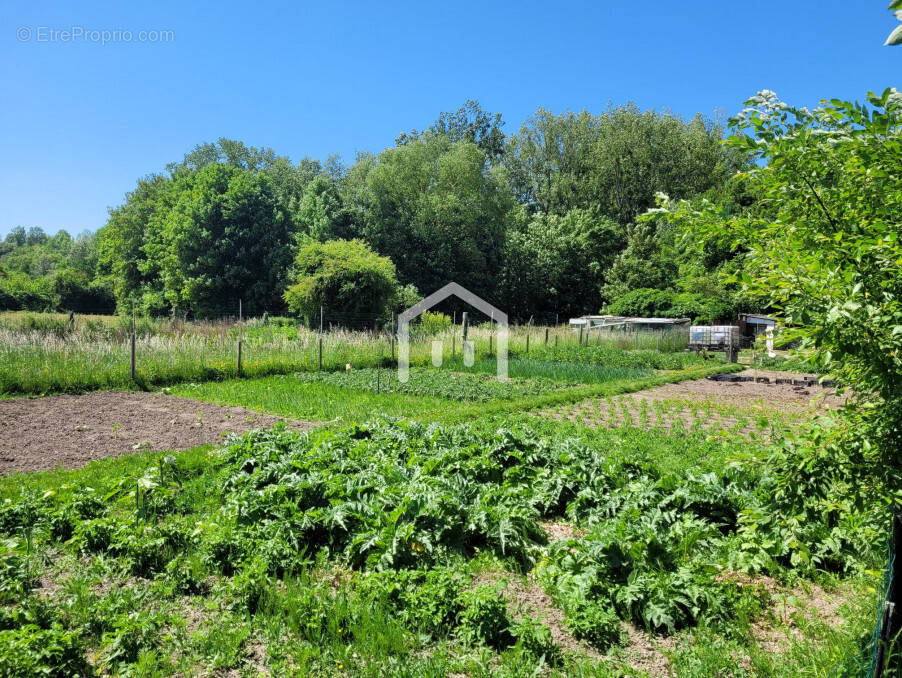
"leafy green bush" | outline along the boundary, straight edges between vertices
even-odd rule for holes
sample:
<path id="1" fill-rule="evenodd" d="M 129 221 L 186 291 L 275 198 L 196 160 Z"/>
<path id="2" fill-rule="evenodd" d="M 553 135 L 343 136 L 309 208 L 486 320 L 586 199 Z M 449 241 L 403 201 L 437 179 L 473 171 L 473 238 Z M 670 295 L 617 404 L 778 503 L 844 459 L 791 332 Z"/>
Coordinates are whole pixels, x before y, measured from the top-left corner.
<path id="1" fill-rule="evenodd" d="M 419 331 L 427 335 L 435 335 L 447 330 L 451 327 L 452 318 L 444 313 L 426 311 L 419 316 Z"/>
<path id="2" fill-rule="evenodd" d="M 24 273 L 13 271 L 0 276 L 0 310 L 17 310 L 44 311 L 57 308 L 58 302 L 58 297 L 54 292 L 53 279 L 49 276 L 33 278 Z"/>
<path id="3" fill-rule="evenodd" d="M 586 641 L 599 649 L 606 650 L 623 644 L 625 636 L 620 619 L 613 608 L 600 601 L 588 601 L 584 599 L 576 598 L 565 603 L 565 612 L 567 625 L 575 637 Z"/>
<path id="4" fill-rule="evenodd" d="M 649 288 L 639 288 L 630 291 L 621 296 L 606 307 L 606 312 L 615 315 L 634 317 L 673 317 L 665 315 L 670 312 L 674 302 L 674 295 L 671 291 Z"/>
<path id="5" fill-rule="evenodd" d="M 256 431 L 232 439 L 217 458 L 227 473 L 224 498 L 227 508 L 221 523 L 235 526 L 225 534 L 214 517 L 211 534 L 202 538 L 202 549 L 223 566 L 251 551 L 249 539 L 263 525 L 278 521 L 301 544 L 314 549 L 326 546 L 360 568 L 414 567 L 485 547 L 525 565 L 533 560 L 533 543 L 542 536 L 535 509 L 524 499 L 504 493 L 488 479 L 499 481 L 498 464 L 511 463 L 522 441 L 515 439 L 501 440 L 484 450 L 472 444 L 480 439 L 472 433 L 439 433 L 418 425 L 379 421 L 311 438 L 284 430 Z M 446 476 L 448 468 L 456 469 L 457 479 L 451 483 Z M 400 458 L 393 450 L 400 444 L 406 453 Z M 238 519 L 229 523 L 228 514 Z M 341 451 L 353 449 L 351 456 Z"/>
<path id="6" fill-rule="evenodd" d="M 285 299 L 290 310 L 305 318 L 308 324 L 319 315 L 321 308 L 334 310 L 341 309 L 344 314 L 366 314 L 384 317 L 399 291 L 394 264 L 386 257 L 379 256 L 360 240 L 334 240 L 324 243 L 312 242 L 300 247 L 295 264 L 296 282 L 285 291 Z"/>
<path id="7" fill-rule="evenodd" d="M 18 539 L 6 538 L 8 539 L 0 539 L 0 603 L 4 604 L 17 602 L 26 596 L 34 584 L 34 575 L 30 568 L 25 552 L 25 545 Z"/>
<path id="8" fill-rule="evenodd" d="M 497 587 L 482 584 L 473 588 L 462 591 L 460 597 L 462 607 L 458 631 L 461 638 L 467 642 L 480 642 L 495 648 L 503 648 L 512 644 L 511 621 L 508 615 L 503 594 Z"/>
<path id="9" fill-rule="evenodd" d="M 516 646 L 532 657 L 538 659 L 542 659 L 550 665 L 557 665 L 561 663 L 563 657 L 560 648 L 554 643 L 550 629 L 539 620 L 526 616 L 521 619 L 512 623 L 510 628 L 512 636 L 516 639 Z"/>
<path id="10" fill-rule="evenodd" d="M 358 578 L 358 589 L 364 597 L 381 601 L 391 608 L 396 616 L 409 628 L 434 638 L 446 637 L 457 625 L 462 606 L 460 594 L 466 584 L 463 575 L 452 567 L 439 567 L 428 570 L 387 570 L 362 574 Z"/>
<path id="11" fill-rule="evenodd" d="M 739 309 L 732 300 L 723 296 L 713 296 L 704 294 L 645 288 L 638 288 L 625 293 L 606 307 L 606 312 L 615 315 L 637 317 L 689 318 L 697 324 L 713 324 L 730 320 L 734 318 Z"/>
<path id="12" fill-rule="evenodd" d="M 0 631 L 0 675 L 9 678 L 32 678 L 36 676 L 45 676 L 49 678 L 73 678 L 94 676 L 95 672 L 86 659 L 86 648 L 76 633 L 54 629 L 41 629 L 33 625 L 28 625 L 17 629 Z"/>
<path id="13" fill-rule="evenodd" d="M 114 630 L 104 634 L 102 646 L 105 652 L 104 663 L 115 670 L 125 664 L 132 664 L 138 661 L 139 656 L 143 651 L 151 650 L 156 647 L 160 630 L 160 622 L 150 614 L 135 612 L 120 615 L 113 623 Z"/>

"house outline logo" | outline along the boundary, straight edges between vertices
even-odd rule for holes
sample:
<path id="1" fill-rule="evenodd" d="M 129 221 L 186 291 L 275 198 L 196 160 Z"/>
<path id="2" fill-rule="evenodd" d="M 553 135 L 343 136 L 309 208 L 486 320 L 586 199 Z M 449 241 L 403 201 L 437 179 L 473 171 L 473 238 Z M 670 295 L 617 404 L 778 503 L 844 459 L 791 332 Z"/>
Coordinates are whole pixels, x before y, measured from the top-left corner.
<path id="1" fill-rule="evenodd" d="M 499 328 L 497 336 L 497 377 L 499 381 L 508 381 L 508 340 L 509 334 L 508 315 L 455 282 L 451 282 L 404 311 L 398 317 L 398 341 L 399 345 L 398 362 L 398 380 L 405 384 L 409 377 L 409 353 L 410 349 L 409 326 L 411 321 L 440 302 L 452 296 L 456 296 L 498 323 Z"/>

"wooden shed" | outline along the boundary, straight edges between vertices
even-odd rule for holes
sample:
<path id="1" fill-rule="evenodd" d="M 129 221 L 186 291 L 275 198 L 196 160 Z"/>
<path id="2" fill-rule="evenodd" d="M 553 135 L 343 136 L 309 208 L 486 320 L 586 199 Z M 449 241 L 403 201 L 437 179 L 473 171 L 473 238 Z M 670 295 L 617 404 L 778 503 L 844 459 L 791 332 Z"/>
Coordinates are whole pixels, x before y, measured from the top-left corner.
<path id="1" fill-rule="evenodd" d="M 769 327 L 772 330 L 776 330 L 777 322 L 775 318 L 766 315 L 750 314 L 740 314 L 738 320 L 739 333 L 742 346 L 747 347 L 753 346 L 757 337 L 766 334 Z"/>

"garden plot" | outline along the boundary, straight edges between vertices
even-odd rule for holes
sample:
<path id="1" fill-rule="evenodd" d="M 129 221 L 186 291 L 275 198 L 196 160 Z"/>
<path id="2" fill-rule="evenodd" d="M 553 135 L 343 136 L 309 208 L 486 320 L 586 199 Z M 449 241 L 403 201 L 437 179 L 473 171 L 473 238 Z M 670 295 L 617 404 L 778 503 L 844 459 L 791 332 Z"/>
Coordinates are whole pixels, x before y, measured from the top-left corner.
<path id="1" fill-rule="evenodd" d="M 810 417 L 827 412 L 842 405 L 844 398 L 812 381 L 807 375 L 748 370 L 737 375 L 752 380 L 722 381 L 711 379 L 688 380 L 616 397 L 596 398 L 546 411 L 541 414 L 556 419 L 563 419 L 593 427 L 619 428 L 625 426 L 716 433 L 724 432 L 749 437 L 767 435 L 792 428 Z"/>
<path id="2" fill-rule="evenodd" d="M 0 401 L 0 475 L 18 471 L 52 470 L 59 467 L 78 468 L 95 459 L 118 456 L 141 450 L 179 450 L 221 441 L 225 432 L 243 432 L 254 428 L 271 426 L 283 419 L 235 407 L 227 407 L 156 393 L 101 392 L 86 395 Z M 287 426 L 298 429 L 309 428 L 312 424 L 292 421 Z"/>

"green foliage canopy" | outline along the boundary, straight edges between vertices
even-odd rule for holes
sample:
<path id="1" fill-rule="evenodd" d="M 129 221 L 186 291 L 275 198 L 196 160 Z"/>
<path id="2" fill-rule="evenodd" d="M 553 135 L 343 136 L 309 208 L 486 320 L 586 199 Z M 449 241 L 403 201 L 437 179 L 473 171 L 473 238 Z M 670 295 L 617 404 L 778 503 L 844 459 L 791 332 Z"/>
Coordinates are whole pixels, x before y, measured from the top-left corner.
<path id="1" fill-rule="evenodd" d="M 902 202 L 902 128 L 902 95 L 889 89 L 879 95 L 869 94 L 864 104 L 831 99 L 815 110 L 793 107 L 778 99 L 773 92 L 764 91 L 752 98 L 735 122 L 738 134 L 730 139 L 731 145 L 758 156 L 768 163 L 748 173 L 768 209 L 728 215 L 709 202 L 667 204 L 669 217 L 702 240 L 739 244 L 748 249 L 748 269 L 740 276 L 748 290 L 780 309 L 788 322 L 798 325 L 818 360 L 853 387 L 882 423 L 872 432 L 885 450 L 897 449 L 902 435 L 902 245 L 899 240 Z"/>
<path id="2" fill-rule="evenodd" d="M 167 209 L 158 211 L 150 221 L 143 248 L 146 258 L 141 268 L 143 273 L 158 275 L 165 300 L 173 307 L 191 311 L 195 316 L 204 317 L 234 312 L 240 299 L 250 313 L 260 313 L 280 307 L 279 297 L 284 285 L 284 277 L 291 255 L 289 247 L 291 232 L 289 224 L 279 209 L 270 180 L 265 174 L 253 173 L 224 164 L 211 164 L 198 171 L 179 173 L 168 186 Z"/>
<path id="3" fill-rule="evenodd" d="M 340 309 L 345 313 L 385 316 L 398 292 L 398 286 L 394 264 L 388 258 L 379 256 L 359 240 L 335 240 L 324 243 L 310 242 L 300 247 L 295 264 L 296 282 L 285 291 L 285 299 L 290 310 L 305 318 L 308 323 L 319 315 L 321 306 L 327 309 Z"/>

